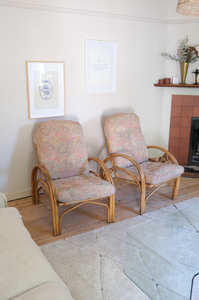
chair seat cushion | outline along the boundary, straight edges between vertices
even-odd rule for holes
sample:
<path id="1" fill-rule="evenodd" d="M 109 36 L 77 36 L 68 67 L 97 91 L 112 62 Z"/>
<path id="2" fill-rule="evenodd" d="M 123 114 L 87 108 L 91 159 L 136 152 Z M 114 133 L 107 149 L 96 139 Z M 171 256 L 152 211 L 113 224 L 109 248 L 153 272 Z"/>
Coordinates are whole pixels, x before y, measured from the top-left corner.
<path id="1" fill-rule="evenodd" d="M 145 180 L 146 184 L 152 184 L 150 185 L 161 184 L 159 183 L 165 182 L 173 178 L 180 176 L 184 172 L 184 168 L 181 166 L 173 164 L 168 164 L 153 162 L 147 161 L 140 164 L 141 167 L 144 172 L 145 176 Z M 134 180 L 129 174 L 124 171 L 120 170 L 116 172 L 116 176 L 122 179 L 124 179 L 134 181 Z M 125 169 L 129 171 L 140 181 L 140 175 L 135 166 L 132 166 Z"/>
<path id="2" fill-rule="evenodd" d="M 55 194 L 58 201 L 63 202 L 73 202 L 90 199 L 101 198 L 111 196 L 116 193 L 115 192 L 115 187 L 110 183 L 102 179 L 91 174 L 83 174 L 85 175 L 74 176 L 74 177 L 58 179 L 53 181 L 55 189 Z"/>

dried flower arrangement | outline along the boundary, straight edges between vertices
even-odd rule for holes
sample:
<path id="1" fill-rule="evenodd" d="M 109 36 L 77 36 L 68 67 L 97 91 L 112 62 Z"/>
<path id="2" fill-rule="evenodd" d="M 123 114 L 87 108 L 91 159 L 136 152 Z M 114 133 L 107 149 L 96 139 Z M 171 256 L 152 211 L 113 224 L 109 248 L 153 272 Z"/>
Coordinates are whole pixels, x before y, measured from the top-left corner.
<path id="1" fill-rule="evenodd" d="M 163 53 L 161 53 L 161 55 L 167 57 L 165 58 L 181 62 L 182 63 L 193 63 L 197 61 L 199 57 L 198 55 L 198 51 L 196 49 L 197 46 L 199 46 L 199 44 L 191 47 L 192 46 L 188 46 L 188 38 L 186 35 L 186 39 L 184 39 L 180 45 L 179 49 L 178 50 L 178 59 L 177 57 L 173 55 L 173 56 L 165 52 Z"/>

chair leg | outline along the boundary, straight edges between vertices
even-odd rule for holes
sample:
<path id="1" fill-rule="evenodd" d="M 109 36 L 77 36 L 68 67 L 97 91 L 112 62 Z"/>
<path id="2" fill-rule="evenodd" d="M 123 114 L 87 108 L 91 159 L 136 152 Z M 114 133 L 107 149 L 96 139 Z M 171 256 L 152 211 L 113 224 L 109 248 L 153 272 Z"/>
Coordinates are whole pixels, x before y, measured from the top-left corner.
<path id="1" fill-rule="evenodd" d="M 141 215 L 145 212 L 146 204 L 145 196 L 146 194 L 146 186 L 144 185 L 141 186 L 140 197 L 140 215 Z"/>
<path id="2" fill-rule="evenodd" d="M 59 229 L 59 221 L 58 212 L 57 203 L 54 203 L 57 201 L 53 201 L 51 198 L 52 215 L 52 219 L 53 231 L 53 236 L 61 235 L 61 224 Z"/>
<path id="3" fill-rule="evenodd" d="M 111 195 L 109 198 L 108 196 L 108 201 L 107 216 L 107 222 L 110 223 L 112 218 L 112 200 Z"/>
<path id="4" fill-rule="evenodd" d="M 54 192 L 53 194 L 50 188 L 50 199 L 51 203 L 52 217 L 53 234 L 54 237 L 60 234 L 59 231 L 60 233 L 59 226 L 59 218 L 58 214 L 57 201 L 55 197 Z"/>
<path id="5" fill-rule="evenodd" d="M 180 176 L 176 178 L 175 181 L 174 185 L 172 198 L 173 200 L 177 199 L 178 193 L 180 182 Z"/>
<path id="6" fill-rule="evenodd" d="M 32 193 L 32 203 L 34 204 L 38 204 L 39 202 L 39 194 L 37 186 L 37 172 L 38 170 L 35 166 L 32 171 L 31 179 Z"/>
<path id="7" fill-rule="evenodd" d="M 115 206 L 115 195 L 113 195 L 109 197 L 108 200 L 109 211 L 108 212 L 108 223 L 113 222 L 114 222 Z"/>
<path id="8" fill-rule="evenodd" d="M 57 234 L 57 235 L 61 235 L 62 234 L 61 227 L 61 219 L 58 220 Z"/>
<path id="9" fill-rule="evenodd" d="M 107 221 L 109 224 L 112 220 L 112 196 L 108 197 L 108 210 L 107 213 L 108 211 L 107 218 L 108 216 Z"/>
<path id="10" fill-rule="evenodd" d="M 115 195 L 113 195 L 111 196 L 112 200 L 112 217 L 111 222 L 114 222 L 115 212 Z"/>

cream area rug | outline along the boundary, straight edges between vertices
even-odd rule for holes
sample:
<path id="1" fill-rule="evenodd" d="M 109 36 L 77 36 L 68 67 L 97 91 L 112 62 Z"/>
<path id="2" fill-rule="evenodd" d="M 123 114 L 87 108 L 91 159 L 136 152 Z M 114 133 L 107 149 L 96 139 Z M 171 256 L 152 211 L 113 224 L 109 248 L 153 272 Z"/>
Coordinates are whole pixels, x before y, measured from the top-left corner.
<path id="1" fill-rule="evenodd" d="M 146 300 L 150 299 L 147 295 L 134 284 L 124 273 L 125 247 L 125 234 L 127 229 L 134 226 L 176 211 L 180 208 L 183 208 L 199 202 L 199 196 L 192 199 L 168 206 L 152 212 L 137 216 L 133 218 L 103 227 L 81 234 L 51 243 L 40 247 L 42 251 L 54 269 L 70 290 L 71 294 L 75 300 Z M 192 300 L 199 299 L 193 294 Z"/>

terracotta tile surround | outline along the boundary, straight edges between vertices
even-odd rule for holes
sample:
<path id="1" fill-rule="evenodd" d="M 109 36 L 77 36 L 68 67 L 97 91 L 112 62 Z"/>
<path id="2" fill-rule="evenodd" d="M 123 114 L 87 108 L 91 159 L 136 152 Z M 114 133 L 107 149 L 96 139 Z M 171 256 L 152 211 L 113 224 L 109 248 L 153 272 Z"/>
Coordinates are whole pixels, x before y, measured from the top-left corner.
<path id="1" fill-rule="evenodd" d="M 180 165 L 187 165 L 188 163 L 189 143 L 190 139 L 191 123 L 191 117 L 199 117 L 199 96 L 175 95 L 172 96 L 171 115 L 170 124 L 169 147 L 169 151 L 175 156 L 178 161 Z"/>

